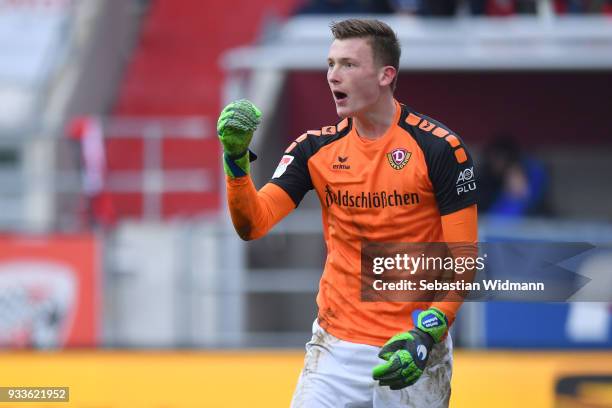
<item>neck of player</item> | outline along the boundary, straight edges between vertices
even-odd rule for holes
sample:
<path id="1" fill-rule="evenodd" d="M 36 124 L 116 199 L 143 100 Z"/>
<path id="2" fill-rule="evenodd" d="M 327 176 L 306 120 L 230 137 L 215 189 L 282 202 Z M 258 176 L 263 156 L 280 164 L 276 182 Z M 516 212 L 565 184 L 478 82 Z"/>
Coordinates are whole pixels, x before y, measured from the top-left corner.
<path id="1" fill-rule="evenodd" d="M 385 94 L 374 104 L 369 107 L 365 110 L 359 113 L 354 116 L 354 122 L 357 133 L 360 137 L 367 139 L 374 140 L 378 139 L 383 136 L 392 124 L 396 108 L 392 94 Z"/>

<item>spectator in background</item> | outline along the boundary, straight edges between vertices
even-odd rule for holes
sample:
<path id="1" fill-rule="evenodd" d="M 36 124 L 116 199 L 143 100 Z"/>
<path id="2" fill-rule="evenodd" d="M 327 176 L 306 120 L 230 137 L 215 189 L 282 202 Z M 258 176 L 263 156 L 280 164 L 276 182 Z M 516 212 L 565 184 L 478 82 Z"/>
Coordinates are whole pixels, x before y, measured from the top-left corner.
<path id="1" fill-rule="evenodd" d="M 451 17 L 456 15 L 459 8 L 467 8 L 470 14 L 475 15 L 498 16 L 507 16 L 519 13 L 536 13 L 535 0 L 390 0 L 394 10 L 398 13 L 434 17 Z"/>
<path id="2" fill-rule="evenodd" d="M 377 0 L 307 0 L 296 12 L 296 14 L 384 14 L 393 13 L 393 10 L 386 0 L 375 1 Z"/>
<path id="3" fill-rule="evenodd" d="M 612 14 L 612 0 L 554 0 L 554 7 L 557 14 L 572 14 L 595 13 Z"/>
<path id="4" fill-rule="evenodd" d="M 457 0 L 391 0 L 391 4 L 395 12 L 403 14 L 417 14 L 423 16 L 451 17 L 455 15 L 456 13 L 458 2 Z"/>
<path id="5" fill-rule="evenodd" d="M 471 14 L 475 15 L 498 16 L 496 17 L 508 16 L 518 14 L 536 14 L 536 0 L 468 0 L 468 6 Z"/>
<path id="6" fill-rule="evenodd" d="M 86 115 L 73 118 L 67 128 L 68 136 L 79 143 L 81 163 L 82 186 L 84 205 L 83 224 L 89 226 L 112 227 L 118 219 L 111 196 L 107 188 L 106 151 L 102 126 L 100 118 L 93 116 Z"/>
<path id="7" fill-rule="evenodd" d="M 466 8 L 470 15 L 500 17 L 522 14 L 529 14 L 533 15 L 537 13 L 537 0 L 379 0 L 305 0 L 295 14 L 389 14 L 394 13 L 434 17 L 452 17 L 457 15 L 458 9 Z M 553 6 L 556 13 L 561 14 L 593 13 L 612 14 L 612 0 L 553 0 Z"/>
<path id="8" fill-rule="evenodd" d="M 522 153 L 517 142 L 512 137 L 504 136 L 495 139 L 484 149 L 478 172 L 480 180 L 479 210 L 490 215 L 506 216 L 541 215 L 550 215 L 546 200 L 547 180 L 547 175 L 543 165 L 535 159 L 528 157 Z"/>

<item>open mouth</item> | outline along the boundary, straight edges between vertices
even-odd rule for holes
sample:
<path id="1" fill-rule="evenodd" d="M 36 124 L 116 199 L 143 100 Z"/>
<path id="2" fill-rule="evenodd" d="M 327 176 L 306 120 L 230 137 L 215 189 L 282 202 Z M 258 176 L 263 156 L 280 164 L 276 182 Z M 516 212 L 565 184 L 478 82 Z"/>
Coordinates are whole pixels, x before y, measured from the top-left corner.
<path id="1" fill-rule="evenodd" d="M 333 91 L 333 94 L 336 100 L 337 101 L 341 101 L 347 98 L 348 95 L 346 93 L 339 91 Z"/>

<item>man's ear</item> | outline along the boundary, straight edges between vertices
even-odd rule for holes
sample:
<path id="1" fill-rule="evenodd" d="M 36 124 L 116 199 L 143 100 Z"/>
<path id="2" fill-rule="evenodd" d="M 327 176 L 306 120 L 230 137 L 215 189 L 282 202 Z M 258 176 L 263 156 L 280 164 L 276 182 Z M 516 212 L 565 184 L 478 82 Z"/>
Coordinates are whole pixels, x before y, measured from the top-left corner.
<path id="1" fill-rule="evenodd" d="M 397 70 L 392 66 L 384 66 L 383 68 L 382 66 L 379 76 L 379 83 L 381 86 L 385 86 L 390 85 L 392 84 L 397 74 Z"/>

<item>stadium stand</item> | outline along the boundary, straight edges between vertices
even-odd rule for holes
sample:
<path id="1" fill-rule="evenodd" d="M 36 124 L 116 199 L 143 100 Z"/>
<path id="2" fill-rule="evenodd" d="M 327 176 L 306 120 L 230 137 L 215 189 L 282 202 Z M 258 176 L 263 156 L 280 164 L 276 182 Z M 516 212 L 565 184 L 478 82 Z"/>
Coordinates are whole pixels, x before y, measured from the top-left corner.
<path id="1" fill-rule="evenodd" d="M 113 110 L 115 115 L 145 117 L 200 116 L 214 119 L 220 109 L 224 74 L 217 61 L 225 49 L 251 42 L 256 39 L 259 28 L 265 20 L 276 16 L 285 16 L 293 5 L 293 1 L 239 2 L 235 5 L 237 12 L 231 14 L 232 24 L 227 24 L 227 12 L 224 4 L 215 2 L 202 6 L 200 1 L 190 0 L 178 2 L 170 0 L 158 0 L 151 3 L 143 22 L 141 35 L 120 88 L 116 105 Z M 163 150 L 163 167 L 168 170 L 177 170 L 189 166 L 207 171 L 211 180 L 219 179 L 218 148 L 213 138 L 198 140 L 178 140 L 170 135 L 165 135 Z M 178 191 L 164 193 L 162 211 L 164 216 L 185 216 L 201 214 L 203 210 L 217 210 L 219 206 L 219 188 L 213 181 L 213 186 L 203 192 Z M 110 141 L 108 147 L 110 171 L 133 169 L 142 149 L 140 141 L 132 139 Z M 125 215 L 138 216 L 143 212 L 143 197 L 138 193 L 115 193 L 114 200 Z M 209 136 L 214 133 L 214 124 L 209 120 L 207 131 Z"/>

